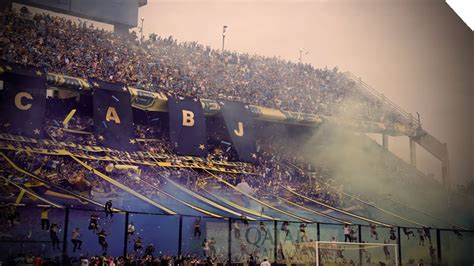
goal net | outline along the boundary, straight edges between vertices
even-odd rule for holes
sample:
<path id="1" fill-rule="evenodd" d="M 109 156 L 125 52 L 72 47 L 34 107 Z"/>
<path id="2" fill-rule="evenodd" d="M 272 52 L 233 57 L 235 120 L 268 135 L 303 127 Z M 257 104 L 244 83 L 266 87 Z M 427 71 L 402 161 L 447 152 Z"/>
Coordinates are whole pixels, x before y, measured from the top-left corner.
<path id="1" fill-rule="evenodd" d="M 317 241 L 314 242 L 316 254 L 314 258 L 317 266 L 322 265 L 398 265 L 398 251 L 397 244 L 371 243 L 334 242 L 326 241 Z"/>

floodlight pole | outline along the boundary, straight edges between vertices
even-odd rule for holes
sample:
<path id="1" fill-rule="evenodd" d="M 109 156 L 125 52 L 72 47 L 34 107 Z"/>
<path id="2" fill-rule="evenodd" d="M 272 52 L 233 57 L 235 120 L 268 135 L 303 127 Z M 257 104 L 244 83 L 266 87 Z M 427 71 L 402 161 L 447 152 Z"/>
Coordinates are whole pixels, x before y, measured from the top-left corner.
<path id="1" fill-rule="evenodd" d="M 224 52 L 225 43 L 225 39 L 226 33 L 225 35 L 227 27 L 226 25 L 223 26 L 222 41 L 222 52 Z"/>
<path id="2" fill-rule="evenodd" d="M 144 19 L 142 16 L 141 20 L 140 35 L 140 43 L 143 42 L 143 29 Z"/>
<path id="3" fill-rule="evenodd" d="M 300 48 L 299 51 L 299 56 L 298 60 L 300 64 L 302 64 L 303 56 L 303 49 Z M 304 55 L 310 54 L 309 53 L 309 51 L 305 51 Z"/>

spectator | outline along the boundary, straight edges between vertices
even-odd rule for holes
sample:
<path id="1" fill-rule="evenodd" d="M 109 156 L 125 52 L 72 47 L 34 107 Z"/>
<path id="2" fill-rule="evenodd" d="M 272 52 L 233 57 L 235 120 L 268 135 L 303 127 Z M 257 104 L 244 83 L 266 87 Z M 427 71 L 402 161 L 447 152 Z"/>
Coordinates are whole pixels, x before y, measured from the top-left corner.
<path id="1" fill-rule="evenodd" d="M 82 242 L 80 238 L 81 237 L 80 230 L 77 226 L 73 231 L 72 233 L 71 240 L 72 244 L 73 242 L 73 252 L 75 252 L 77 248 L 77 250 L 81 250 Z"/>
<path id="2" fill-rule="evenodd" d="M 42 230 L 46 230 L 46 231 L 50 229 L 49 213 L 50 209 L 48 208 L 43 208 L 41 212 L 41 226 Z"/>

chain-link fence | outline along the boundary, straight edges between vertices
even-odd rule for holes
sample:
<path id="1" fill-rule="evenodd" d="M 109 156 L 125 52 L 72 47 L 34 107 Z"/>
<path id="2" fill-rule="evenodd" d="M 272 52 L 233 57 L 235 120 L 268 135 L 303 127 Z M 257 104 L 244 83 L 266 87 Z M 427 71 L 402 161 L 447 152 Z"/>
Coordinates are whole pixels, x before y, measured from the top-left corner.
<path id="1" fill-rule="evenodd" d="M 379 227 L 375 228 L 368 225 L 349 225 L 350 238 L 345 236 L 343 224 L 314 223 L 310 224 L 293 221 L 283 221 L 263 220 L 253 221 L 240 219 L 207 217 L 130 212 L 116 212 L 111 215 L 101 210 L 66 208 L 32 207 L 10 205 L 3 208 L 0 227 L 0 261 L 5 265 L 14 265 L 23 260 L 32 260 L 41 258 L 42 263 L 51 261 L 65 265 L 72 265 L 81 259 L 104 255 L 131 259 L 158 258 L 168 258 L 176 260 L 183 258 L 193 258 L 202 262 L 209 258 L 216 264 L 224 263 L 249 264 L 260 262 L 264 259 L 279 264 L 301 264 L 314 265 L 316 262 L 313 242 L 320 241 L 397 244 L 397 264 L 402 265 L 430 264 L 435 265 L 472 265 L 474 261 L 474 254 L 470 252 L 474 244 L 474 231 L 426 228 Z M 340 252 L 340 261 L 349 260 L 358 265 L 369 263 L 383 263 L 388 266 L 394 263 L 394 254 L 377 254 L 373 252 L 386 252 L 382 249 L 371 252 L 353 252 L 344 257 L 344 251 Z M 371 261 L 371 258 L 387 258 L 381 261 Z"/>

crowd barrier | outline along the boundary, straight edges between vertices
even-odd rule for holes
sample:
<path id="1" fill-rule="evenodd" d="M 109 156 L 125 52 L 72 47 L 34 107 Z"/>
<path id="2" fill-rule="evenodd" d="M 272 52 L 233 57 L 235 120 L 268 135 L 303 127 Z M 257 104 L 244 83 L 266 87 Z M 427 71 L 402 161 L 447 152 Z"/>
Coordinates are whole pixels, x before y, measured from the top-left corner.
<path id="1" fill-rule="evenodd" d="M 115 212 L 111 218 L 102 210 L 71 208 L 54 208 L 42 206 L 5 206 L 1 209 L 3 216 L 0 233 L 0 260 L 6 265 L 17 257 L 24 255 L 61 260 L 63 265 L 68 265 L 74 258 L 78 258 L 82 255 L 89 257 L 103 254 L 104 250 L 98 235 L 103 228 L 106 234 L 107 254 L 115 257 L 131 255 L 142 256 L 146 253 L 146 249 L 152 244 L 154 256 L 212 256 L 216 258 L 216 263 L 246 264 L 251 253 L 257 261 L 267 257 L 271 263 L 284 264 L 296 264 L 315 265 L 314 251 L 310 248 L 315 241 L 333 241 L 344 242 L 343 224 L 312 223 L 306 224 L 304 237 L 300 230 L 301 222 L 289 221 L 289 225 L 284 226 L 285 221 L 275 220 L 248 221 L 240 219 L 179 215 L 170 215 L 134 212 Z M 377 236 L 372 235 L 369 225 L 353 225 L 355 242 L 397 244 L 398 265 L 410 265 L 410 262 L 438 265 L 473 265 L 474 255 L 470 250 L 474 245 L 474 231 L 445 229 L 439 228 L 429 230 L 430 239 L 425 235 L 424 243 L 420 243 L 418 231 L 422 228 L 410 228 L 406 230 L 400 227 L 377 227 Z M 81 248 L 74 250 L 73 231 L 79 229 Z M 91 227 L 90 219 L 95 213 L 98 217 L 98 229 Z M 368 258 L 360 252 L 354 261 L 365 263 Z M 381 250 L 372 252 L 371 256 L 373 260 L 384 256 Z M 55 228 L 58 244 L 53 246 L 54 236 L 48 229 Z M 139 237 L 142 243 L 142 249 L 136 249 Z M 406 235 L 407 231 L 413 231 L 413 235 Z M 48 220 L 44 219 L 46 209 Z M 393 253 L 391 260 L 395 263 Z M 206 239 L 209 245 L 203 244 Z"/>

